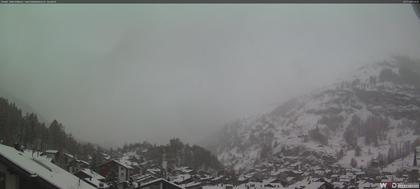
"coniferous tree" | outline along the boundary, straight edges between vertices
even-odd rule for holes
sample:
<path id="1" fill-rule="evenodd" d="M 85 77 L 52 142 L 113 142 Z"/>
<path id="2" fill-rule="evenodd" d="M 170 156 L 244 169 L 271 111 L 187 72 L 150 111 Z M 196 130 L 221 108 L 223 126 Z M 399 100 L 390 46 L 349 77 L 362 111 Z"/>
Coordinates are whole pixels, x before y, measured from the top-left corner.
<path id="1" fill-rule="evenodd" d="M 35 113 L 30 113 L 23 115 L 21 110 L 17 108 L 14 104 L 10 103 L 5 99 L 0 97 L 0 142 L 6 145 L 13 146 L 16 144 L 23 145 L 35 150 L 41 150 L 54 149 L 69 153 L 80 159 L 84 160 L 91 163 L 91 168 L 95 170 L 104 160 L 103 152 L 110 154 L 114 157 L 119 153 L 109 153 L 105 150 L 89 143 L 79 143 L 70 133 L 66 133 L 64 127 L 59 121 L 55 120 L 50 123 L 48 127 L 40 121 Z M 147 142 L 135 144 L 127 144 L 122 148 L 126 150 L 132 150 L 139 146 L 141 149 L 136 150 L 142 154 L 141 159 L 146 160 L 153 160 L 161 166 L 162 160 L 162 153 L 167 151 L 167 161 L 175 167 L 177 162 L 179 166 L 188 166 L 195 169 L 205 169 L 210 168 L 216 170 L 220 169 L 222 166 L 215 156 L 203 148 L 198 146 L 192 146 L 185 144 L 179 139 L 176 138 L 171 140 L 168 145 L 153 145 Z M 147 149 L 146 152 L 142 150 Z"/>
<path id="2" fill-rule="evenodd" d="M 351 160 L 351 163 L 350 163 L 353 168 L 357 167 L 357 162 L 353 157 Z"/>
<path id="3" fill-rule="evenodd" d="M 51 123 L 49 127 L 46 127 L 46 124 L 40 121 L 35 113 L 28 113 L 23 115 L 21 110 L 14 104 L 9 102 L 4 98 L 0 97 L 0 140 L 3 144 L 11 146 L 18 144 L 31 149 L 43 151 L 49 149 L 54 149 L 67 151 L 78 157 L 83 157 L 84 160 L 87 160 L 88 155 L 93 152 L 91 145 L 79 143 L 71 135 L 66 133 L 62 124 L 55 120 Z"/>
<path id="4" fill-rule="evenodd" d="M 361 148 L 357 145 L 355 148 L 355 156 L 360 156 L 361 154 Z"/>

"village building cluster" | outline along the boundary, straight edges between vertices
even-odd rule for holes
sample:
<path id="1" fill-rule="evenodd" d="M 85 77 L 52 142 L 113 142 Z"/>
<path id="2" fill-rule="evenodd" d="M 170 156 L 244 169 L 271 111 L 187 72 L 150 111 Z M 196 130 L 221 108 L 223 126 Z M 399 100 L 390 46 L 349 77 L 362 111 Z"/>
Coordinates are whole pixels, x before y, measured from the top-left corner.
<path id="1" fill-rule="evenodd" d="M 0 188 L 11 189 L 23 189 L 27 188 L 40 189 L 142 189 L 272 189 L 281 189 L 285 188 L 292 189 L 365 189 L 378 188 L 380 182 L 399 182 L 403 183 L 418 182 L 419 172 L 417 168 L 418 154 L 414 152 L 413 166 L 402 168 L 395 172 L 387 172 L 380 168 L 378 163 L 373 161 L 368 169 L 354 168 L 344 168 L 332 163 L 321 163 L 315 160 L 309 155 L 304 159 L 297 159 L 293 157 L 277 157 L 271 161 L 263 162 L 251 169 L 240 174 L 235 173 L 231 168 L 221 172 L 209 172 L 201 170 L 197 170 L 187 167 L 176 167 L 169 170 L 165 161 L 161 165 L 148 161 L 141 163 L 131 162 L 128 157 L 113 160 L 109 155 L 107 161 L 96 168 L 97 172 L 92 170 L 88 162 L 80 160 L 70 154 L 54 150 L 48 150 L 42 153 L 22 150 L 18 147 L 11 147 L 0 144 Z M 115 178 L 113 181 L 108 178 Z M 420 148 L 416 148 L 419 153 Z"/>

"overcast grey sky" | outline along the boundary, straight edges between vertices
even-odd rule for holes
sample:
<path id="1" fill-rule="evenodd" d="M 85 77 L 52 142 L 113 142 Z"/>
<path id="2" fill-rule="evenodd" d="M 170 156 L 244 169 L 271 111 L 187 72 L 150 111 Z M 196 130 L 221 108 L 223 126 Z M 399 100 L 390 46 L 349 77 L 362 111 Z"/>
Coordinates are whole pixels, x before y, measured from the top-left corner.
<path id="1" fill-rule="evenodd" d="M 269 111 L 282 102 L 292 97 L 331 83 L 346 72 L 364 64 L 386 59 L 397 54 L 420 58 L 420 23 L 409 5 L 329 5 L 325 4 L 307 5 L 274 4 L 264 5 L 145 5 L 141 4 L 107 5 L 0 5 L 0 90 L 9 98 L 19 99 L 48 122 L 58 119 L 76 138 L 109 146 L 144 140 L 164 144 L 172 137 L 178 137 L 192 143 L 198 142 L 228 122 L 240 118 Z"/>

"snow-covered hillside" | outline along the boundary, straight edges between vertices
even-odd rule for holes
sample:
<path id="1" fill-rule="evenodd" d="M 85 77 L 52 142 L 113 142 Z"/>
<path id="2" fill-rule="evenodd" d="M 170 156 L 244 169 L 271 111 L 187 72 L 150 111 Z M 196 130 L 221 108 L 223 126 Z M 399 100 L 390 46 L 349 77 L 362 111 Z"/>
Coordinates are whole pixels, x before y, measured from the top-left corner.
<path id="1" fill-rule="evenodd" d="M 303 160 L 308 158 L 307 153 L 313 154 L 319 163 L 335 163 L 344 167 L 350 167 L 352 161 L 353 167 L 367 167 L 374 159 L 385 164 L 412 152 L 412 146 L 420 134 L 420 70 L 418 64 L 406 58 L 398 57 L 392 61 L 373 64 L 360 68 L 350 77 L 333 85 L 324 88 L 307 95 L 293 99 L 279 106 L 269 113 L 257 117 L 237 121 L 226 126 L 219 137 L 220 141 L 217 147 L 218 158 L 226 165 L 231 165 L 237 170 L 244 170 L 254 167 L 260 163 L 285 155 L 292 155 Z"/>

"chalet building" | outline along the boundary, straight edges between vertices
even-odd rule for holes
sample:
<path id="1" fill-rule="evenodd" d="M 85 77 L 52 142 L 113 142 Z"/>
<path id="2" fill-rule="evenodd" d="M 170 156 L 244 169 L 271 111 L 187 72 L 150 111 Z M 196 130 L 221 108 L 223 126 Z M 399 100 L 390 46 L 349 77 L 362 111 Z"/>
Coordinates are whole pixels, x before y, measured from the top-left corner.
<path id="1" fill-rule="evenodd" d="M 72 155 L 61 151 L 55 150 L 46 150 L 45 152 L 41 153 L 41 156 L 46 156 L 46 157 L 51 159 L 52 162 L 61 167 L 64 168 L 73 161 L 75 160 L 75 157 Z"/>
<path id="2" fill-rule="evenodd" d="M 132 175 L 131 177 L 135 183 L 139 184 L 137 185 L 142 185 L 143 183 L 147 183 L 153 180 L 155 180 L 159 178 L 157 177 L 156 177 L 150 174 L 138 174 L 136 175 Z"/>
<path id="3" fill-rule="evenodd" d="M 418 171 L 417 167 L 413 167 L 410 171 L 409 169 L 409 173 L 408 182 L 414 182 L 412 183 L 417 182 L 418 182 L 419 176 L 419 169 Z"/>
<path id="4" fill-rule="evenodd" d="M 361 189 L 374 189 L 378 188 L 377 183 L 363 182 L 362 182 L 358 184 L 358 187 Z"/>
<path id="5" fill-rule="evenodd" d="M 89 168 L 89 163 L 86 162 L 86 161 L 74 159 L 73 160 L 69 162 L 66 166 L 66 168 L 69 172 L 74 173 L 75 173 L 83 169 Z"/>
<path id="6" fill-rule="evenodd" d="M 67 189 L 71 188 L 86 189 L 96 189 L 92 186 L 56 165 L 50 162 L 50 159 L 46 158 L 43 156 L 34 155 L 29 152 L 25 152 L 22 150 L 7 146 L 0 144 L 0 188 L 15 189 Z"/>
<path id="7" fill-rule="evenodd" d="M 110 187 L 104 182 L 105 180 L 105 178 L 98 173 L 92 170 L 86 168 L 80 170 L 73 175 L 75 175 L 79 178 L 83 180 L 87 183 L 99 189 L 106 189 Z"/>
<path id="8" fill-rule="evenodd" d="M 72 173 L 74 173 L 80 170 L 81 169 L 89 167 L 89 163 L 86 162 L 81 160 L 76 159 L 73 155 L 61 151 L 55 150 L 46 150 L 45 152 L 41 153 L 41 156 L 45 156 L 46 158 L 51 159 L 51 162 Z"/>
<path id="9" fill-rule="evenodd" d="M 192 175 L 188 174 L 180 174 L 182 175 L 177 175 L 176 178 L 175 178 L 172 180 L 170 180 L 176 184 L 181 185 L 192 182 L 194 179 L 194 177 Z"/>
<path id="10" fill-rule="evenodd" d="M 162 177 L 164 176 L 163 172 L 165 171 L 163 170 L 162 169 L 158 167 L 153 167 L 155 168 L 150 168 L 145 170 L 145 174 L 149 174 L 154 176 L 158 178 Z"/>
<path id="11" fill-rule="evenodd" d="M 80 169 L 84 169 L 89 168 L 90 164 L 88 162 L 81 160 L 76 160 L 78 165 L 79 168 L 80 166 Z"/>
<path id="12" fill-rule="evenodd" d="M 306 186 L 307 188 L 322 189 L 333 189 L 334 187 L 333 185 L 327 182 L 312 182 L 307 185 Z"/>
<path id="13" fill-rule="evenodd" d="M 220 176 L 213 178 L 209 181 L 208 182 L 209 185 L 215 185 L 222 184 L 224 182 L 225 178 L 223 175 L 220 175 Z"/>
<path id="14" fill-rule="evenodd" d="M 415 163 L 413 161 L 413 164 L 415 164 L 415 166 L 420 166 L 420 146 L 416 146 L 418 147 L 415 147 L 414 159 Z"/>
<path id="15" fill-rule="evenodd" d="M 192 183 L 188 183 L 182 186 L 186 189 L 202 189 L 203 187 L 202 188 L 202 183 L 200 182 L 190 182 Z"/>
<path id="16" fill-rule="evenodd" d="M 144 174 L 142 167 L 137 165 L 137 166 L 132 165 L 131 167 L 132 167 L 131 173 L 132 175 L 137 174 Z"/>
<path id="17" fill-rule="evenodd" d="M 117 179 L 119 183 L 129 181 L 130 176 L 133 168 L 132 167 L 125 164 L 116 160 L 111 160 L 99 166 L 99 174 L 106 178 L 115 176 Z"/>
<path id="18" fill-rule="evenodd" d="M 159 179 L 153 180 L 147 183 L 142 184 L 136 189 L 184 189 L 184 188 L 171 182 L 166 180 L 167 179 L 160 178 Z"/>
<path id="19" fill-rule="evenodd" d="M 47 150 L 43 152 L 42 151 L 41 156 L 44 156 L 52 160 L 52 158 L 53 160 L 58 152 L 58 150 Z"/>
<path id="20" fill-rule="evenodd" d="M 265 187 L 276 188 L 283 188 L 284 184 L 285 185 L 287 184 L 284 182 L 279 178 L 273 178 L 269 179 L 266 179 L 262 182 L 266 184 L 264 185 Z"/>

